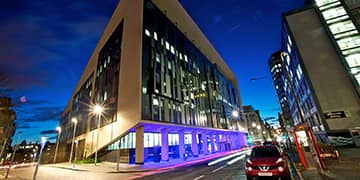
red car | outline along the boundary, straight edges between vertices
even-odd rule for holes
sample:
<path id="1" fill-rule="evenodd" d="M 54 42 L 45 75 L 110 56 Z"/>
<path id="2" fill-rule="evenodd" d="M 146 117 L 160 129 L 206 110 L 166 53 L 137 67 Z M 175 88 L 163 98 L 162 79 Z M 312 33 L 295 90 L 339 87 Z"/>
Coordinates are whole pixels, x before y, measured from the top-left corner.
<path id="1" fill-rule="evenodd" d="M 247 177 L 247 179 L 253 179 L 259 177 L 275 177 L 281 179 L 290 179 L 290 175 L 289 173 L 285 155 L 279 151 L 277 147 L 275 146 L 257 146 L 252 149 L 251 154 L 249 157 L 246 162 L 245 168 Z"/>

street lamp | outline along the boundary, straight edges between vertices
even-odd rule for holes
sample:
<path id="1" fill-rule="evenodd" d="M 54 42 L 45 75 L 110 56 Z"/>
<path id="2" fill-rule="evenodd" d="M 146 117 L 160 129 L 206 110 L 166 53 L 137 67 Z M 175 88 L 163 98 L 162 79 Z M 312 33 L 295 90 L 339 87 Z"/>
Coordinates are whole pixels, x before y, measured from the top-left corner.
<path id="1" fill-rule="evenodd" d="M 44 147 L 46 143 L 47 138 L 45 137 L 41 137 L 41 147 L 39 156 L 37 164 L 34 172 L 33 179 L 34 180 L 36 180 L 36 178 L 40 162 L 41 162 L 41 159 L 43 152 Z"/>
<path id="2" fill-rule="evenodd" d="M 260 125 L 257 125 L 256 127 L 259 131 L 261 129 Z"/>
<path id="3" fill-rule="evenodd" d="M 239 112 L 235 110 L 232 111 L 232 116 L 235 118 L 239 117 Z"/>
<path id="4" fill-rule="evenodd" d="M 59 142 L 59 140 L 61 133 L 61 128 L 59 125 L 56 129 L 57 133 L 58 133 L 56 147 L 55 149 L 55 153 L 53 163 L 57 162 L 56 161 L 57 154 Z"/>
<path id="5" fill-rule="evenodd" d="M 94 106 L 93 111 L 96 115 L 97 114 L 98 117 L 97 128 L 98 131 L 97 132 L 96 149 L 95 154 L 95 159 L 94 164 L 96 167 L 97 160 L 98 150 L 99 136 L 99 132 L 101 117 L 103 109 L 103 107 L 97 104 L 97 105 Z"/>
<path id="6" fill-rule="evenodd" d="M 75 136 L 76 132 L 77 120 L 74 116 L 71 120 L 73 124 L 74 123 L 73 138 L 72 137 L 71 151 L 69 160 L 69 164 L 73 163 L 72 162 L 73 149 Z"/>
<path id="7" fill-rule="evenodd" d="M 252 126 L 253 127 L 254 127 L 255 129 L 256 125 L 253 121 Z"/>

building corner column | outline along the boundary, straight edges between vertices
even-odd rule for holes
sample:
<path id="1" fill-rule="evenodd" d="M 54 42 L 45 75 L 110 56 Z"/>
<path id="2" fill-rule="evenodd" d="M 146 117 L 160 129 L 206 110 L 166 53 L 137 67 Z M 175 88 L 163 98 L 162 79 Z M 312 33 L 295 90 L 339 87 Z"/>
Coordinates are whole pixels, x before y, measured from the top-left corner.
<path id="1" fill-rule="evenodd" d="M 197 141 L 197 135 L 196 131 L 193 131 L 192 133 L 192 137 L 191 141 L 192 140 L 191 145 L 192 153 L 193 151 L 193 156 L 196 157 L 199 155 Z"/>
<path id="2" fill-rule="evenodd" d="M 168 128 L 167 130 L 166 128 L 161 130 L 161 160 L 166 161 L 170 160 L 169 159 L 169 155 L 168 140 Z"/>
<path id="3" fill-rule="evenodd" d="M 184 134 L 183 130 L 181 130 L 178 132 L 179 136 L 179 155 L 181 156 L 179 156 L 181 159 L 184 158 L 185 151 L 184 140 Z"/>
<path id="4" fill-rule="evenodd" d="M 202 135 L 202 150 L 204 155 L 207 155 L 208 153 L 208 147 L 207 136 L 206 132 L 203 132 Z"/>
<path id="5" fill-rule="evenodd" d="M 140 126 L 136 128 L 136 139 L 135 156 L 135 164 L 144 164 L 144 126 Z"/>

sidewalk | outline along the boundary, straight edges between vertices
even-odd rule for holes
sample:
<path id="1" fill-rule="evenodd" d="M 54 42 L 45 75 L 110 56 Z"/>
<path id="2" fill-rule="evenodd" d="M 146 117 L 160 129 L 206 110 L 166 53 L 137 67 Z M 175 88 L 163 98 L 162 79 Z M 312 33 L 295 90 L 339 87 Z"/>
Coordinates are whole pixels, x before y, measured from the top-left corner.
<path id="1" fill-rule="evenodd" d="M 309 168 L 305 170 L 304 170 L 302 165 L 300 161 L 295 153 L 293 154 L 289 152 L 288 154 L 290 173 L 293 180 L 321 180 L 325 178 L 321 176 L 316 168 Z"/>
<path id="2" fill-rule="evenodd" d="M 289 153 L 290 168 L 294 168 L 296 173 L 292 173 L 292 179 L 301 179 L 308 180 L 308 179 L 312 180 L 331 179 L 338 180 L 346 179 L 350 180 L 355 179 L 360 179 L 360 148 L 339 148 L 340 156 L 338 159 L 325 159 L 326 168 L 325 172 L 321 173 L 315 168 L 310 168 L 303 170 L 301 163 L 296 160 L 296 154 L 295 156 Z"/>
<path id="3" fill-rule="evenodd" d="M 117 163 L 109 162 L 105 162 L 97 163 L 97 165 L 91 164 L 75 164 L 75 167 L 68 163 L 58 163 L 54 164 L 42 165 L 45 166 L 59 168 L 68 169 L 76 171 L 86 171 L 108 173 L 125 173 L 146 172 L 156 170 L 165 170 L 174 169 L 174 168 L 187 166 L 203 162 L 220 157 L 246 150 L 248 149 L 240 149 L 236 150 L 222 153 L 212 154 L 205 156 L 201 156 L 194 158 L 189 158 L 185 161 L 180 159 L 172 160 L 171 161 L 158 163 L 152 162 L 145 163 L 144 165 L 139 165 L 123 163 L 119 163 L 119 171 L 117 171 Z"/>
<path id="4" fill-rule="evenodd" d="M 327 170 L 324 174 L 330 179 L 360 179 L 360 148 L 350 148 L 347 147 L 343 148 L 339 148 L 340 157 L 337 159 L 326 159 L 325 161 Z"/>

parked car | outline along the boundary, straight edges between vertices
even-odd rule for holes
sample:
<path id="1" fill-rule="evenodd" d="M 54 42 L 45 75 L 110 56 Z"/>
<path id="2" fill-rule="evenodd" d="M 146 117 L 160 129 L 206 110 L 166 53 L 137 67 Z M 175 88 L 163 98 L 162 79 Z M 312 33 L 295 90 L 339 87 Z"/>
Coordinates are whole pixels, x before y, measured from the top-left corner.
<path id="1" fill-rule="evenodd" d="M 287 159 L 285 153 L 279 151 L 278 147 L 274 146 L 270 146 L 268 145 L 266 146 L 257 146 L 252 149 L 250 156 L 248 156 L 245 167 L 247 179 L 253 179 L 259 177 L 273 177 L 281 179 L 290 179 L 289 169 L 288 168 L 287 163 Z"/>

